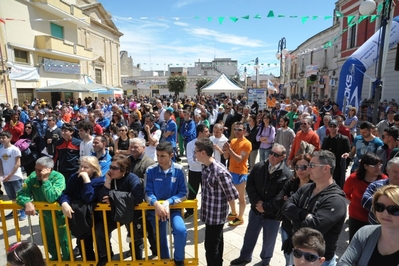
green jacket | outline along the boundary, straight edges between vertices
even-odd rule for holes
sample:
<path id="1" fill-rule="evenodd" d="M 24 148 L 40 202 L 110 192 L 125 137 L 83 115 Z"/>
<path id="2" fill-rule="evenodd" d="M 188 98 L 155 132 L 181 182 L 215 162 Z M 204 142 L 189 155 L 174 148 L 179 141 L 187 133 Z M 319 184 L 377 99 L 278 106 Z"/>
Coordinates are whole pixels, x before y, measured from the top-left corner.
<path id="1" fill-rule="evenodd" d="M 66 186 L 64 176 L 60 173 L 54 170 L 50 173 L 48 181 L 44 182 L 37 180 L 36 172 L 32 172 L 29 176 L 25 181 L 22 187 L 18 192 L 16 201 L 20 206 L 24 207 L 26 203 L 33 201 L 38 201 L 52 203 L 56 202 L 61 195 Z"/>

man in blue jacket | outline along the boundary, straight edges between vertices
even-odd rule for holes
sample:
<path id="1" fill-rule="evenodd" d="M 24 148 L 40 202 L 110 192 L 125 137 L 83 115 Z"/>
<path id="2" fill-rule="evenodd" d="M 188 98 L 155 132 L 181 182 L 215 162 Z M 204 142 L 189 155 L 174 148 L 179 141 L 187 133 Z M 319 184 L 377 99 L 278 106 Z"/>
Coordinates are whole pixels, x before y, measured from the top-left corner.
<path id="1" fill-rule="evenodd" d="M 191 118 L 191 116 L 189 110 L 184 110 L 183 113 L 184 117 L 184 121 L 182 126 L 180 129 L 180 134 L 182 135 L 184 142 L 184 148 L 186 151 L 187 145 L 188 143 L 196 138 L 196 127 L 195 123 Z"/>
<path id="2" fill-rule="evenodd" d="M 184 265 L 184 257 L 187 233 L 185 224 L 180 209 L 170 211 L 169 206 L 186 200 L 187 196 L 187 185 L 185 175 L 182 166 L 173 162 L 172 159 L 174 155 L 173 146 L 168 142 L 161 142 L 156 148 L 158 163 L 153 165 L 147 169 L 145 180 L 145 199 L 150 205 L 155 207 L 155 212 L 149 212 L 148 217 L 155 232 L 156 214 L 159 219 L 159 234 L 161 250 L 161 259 L 167 259 L 171 257 L 168 252 L 167 233 L 167 222 L 170 221 L 174 238 L 174 245 L 175 247 L 174 258 L 176 266 Z"/>

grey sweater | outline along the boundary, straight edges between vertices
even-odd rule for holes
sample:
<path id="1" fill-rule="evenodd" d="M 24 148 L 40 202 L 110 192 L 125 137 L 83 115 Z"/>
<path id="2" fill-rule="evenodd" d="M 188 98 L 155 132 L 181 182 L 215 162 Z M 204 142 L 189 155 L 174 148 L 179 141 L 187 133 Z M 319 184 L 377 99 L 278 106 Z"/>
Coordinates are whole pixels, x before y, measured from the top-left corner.
<path id="1" fill-rule="evenodd" d="M 291 146 L 295 137 L 295 133 L 289 126 L 286 131 L 281 128 L 278 129 L 276 134 L 275 143 L 277 143 L 284 146 L 286 150 L 286 152 L 287 156 L 290 152 Z"/>
<path id="2" fill-rule="evenodd" d="M 337 266 L 350 266 L 354 265 L 361 266 L 367 266 L 373 252 L 377 244 L 381 234 L 381 225 L 369 225 L 361 228 L 357 231 L 345 252 L 340 259 Z"/>

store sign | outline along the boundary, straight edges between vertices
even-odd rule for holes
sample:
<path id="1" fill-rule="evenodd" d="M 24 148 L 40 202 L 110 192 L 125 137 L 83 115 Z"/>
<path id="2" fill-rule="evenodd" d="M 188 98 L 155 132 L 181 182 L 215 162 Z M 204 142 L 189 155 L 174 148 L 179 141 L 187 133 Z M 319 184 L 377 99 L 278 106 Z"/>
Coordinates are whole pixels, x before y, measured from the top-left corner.
<path id="1" fill-rule="evenodd" d="M 80 75 L 80 64 L 78 63 L 73 63 L 64 61 L 49 59 L 44 59 L 43 65 L 44 71 L 48 72 L 66 74 L 73 74 Z"/>

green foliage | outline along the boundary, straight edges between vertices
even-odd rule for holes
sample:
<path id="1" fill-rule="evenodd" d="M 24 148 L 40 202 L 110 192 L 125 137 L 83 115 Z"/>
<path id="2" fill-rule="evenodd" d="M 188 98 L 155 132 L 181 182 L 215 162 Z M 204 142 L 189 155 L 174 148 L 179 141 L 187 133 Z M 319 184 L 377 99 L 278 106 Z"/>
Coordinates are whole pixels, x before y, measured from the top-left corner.
<path id="1" fill-rule="evenodd" d="M 185 92 L 187 81 L 187 80 L 186 76 L 170 76 L 168 79 L 167 84 L 169 92 L 174 92 L 175 96 L 179 96 L 177 95 L 181 92 Z"/>
<path id="2" fill-rule="evenodd" d="M 208 80 L 210 79 L 202 78 L 201 79 L 197 79 L 196 84 L 196 88 L 198 96 L 199 95 L 201 94 L 201 88 L 210 81 Z"/>

